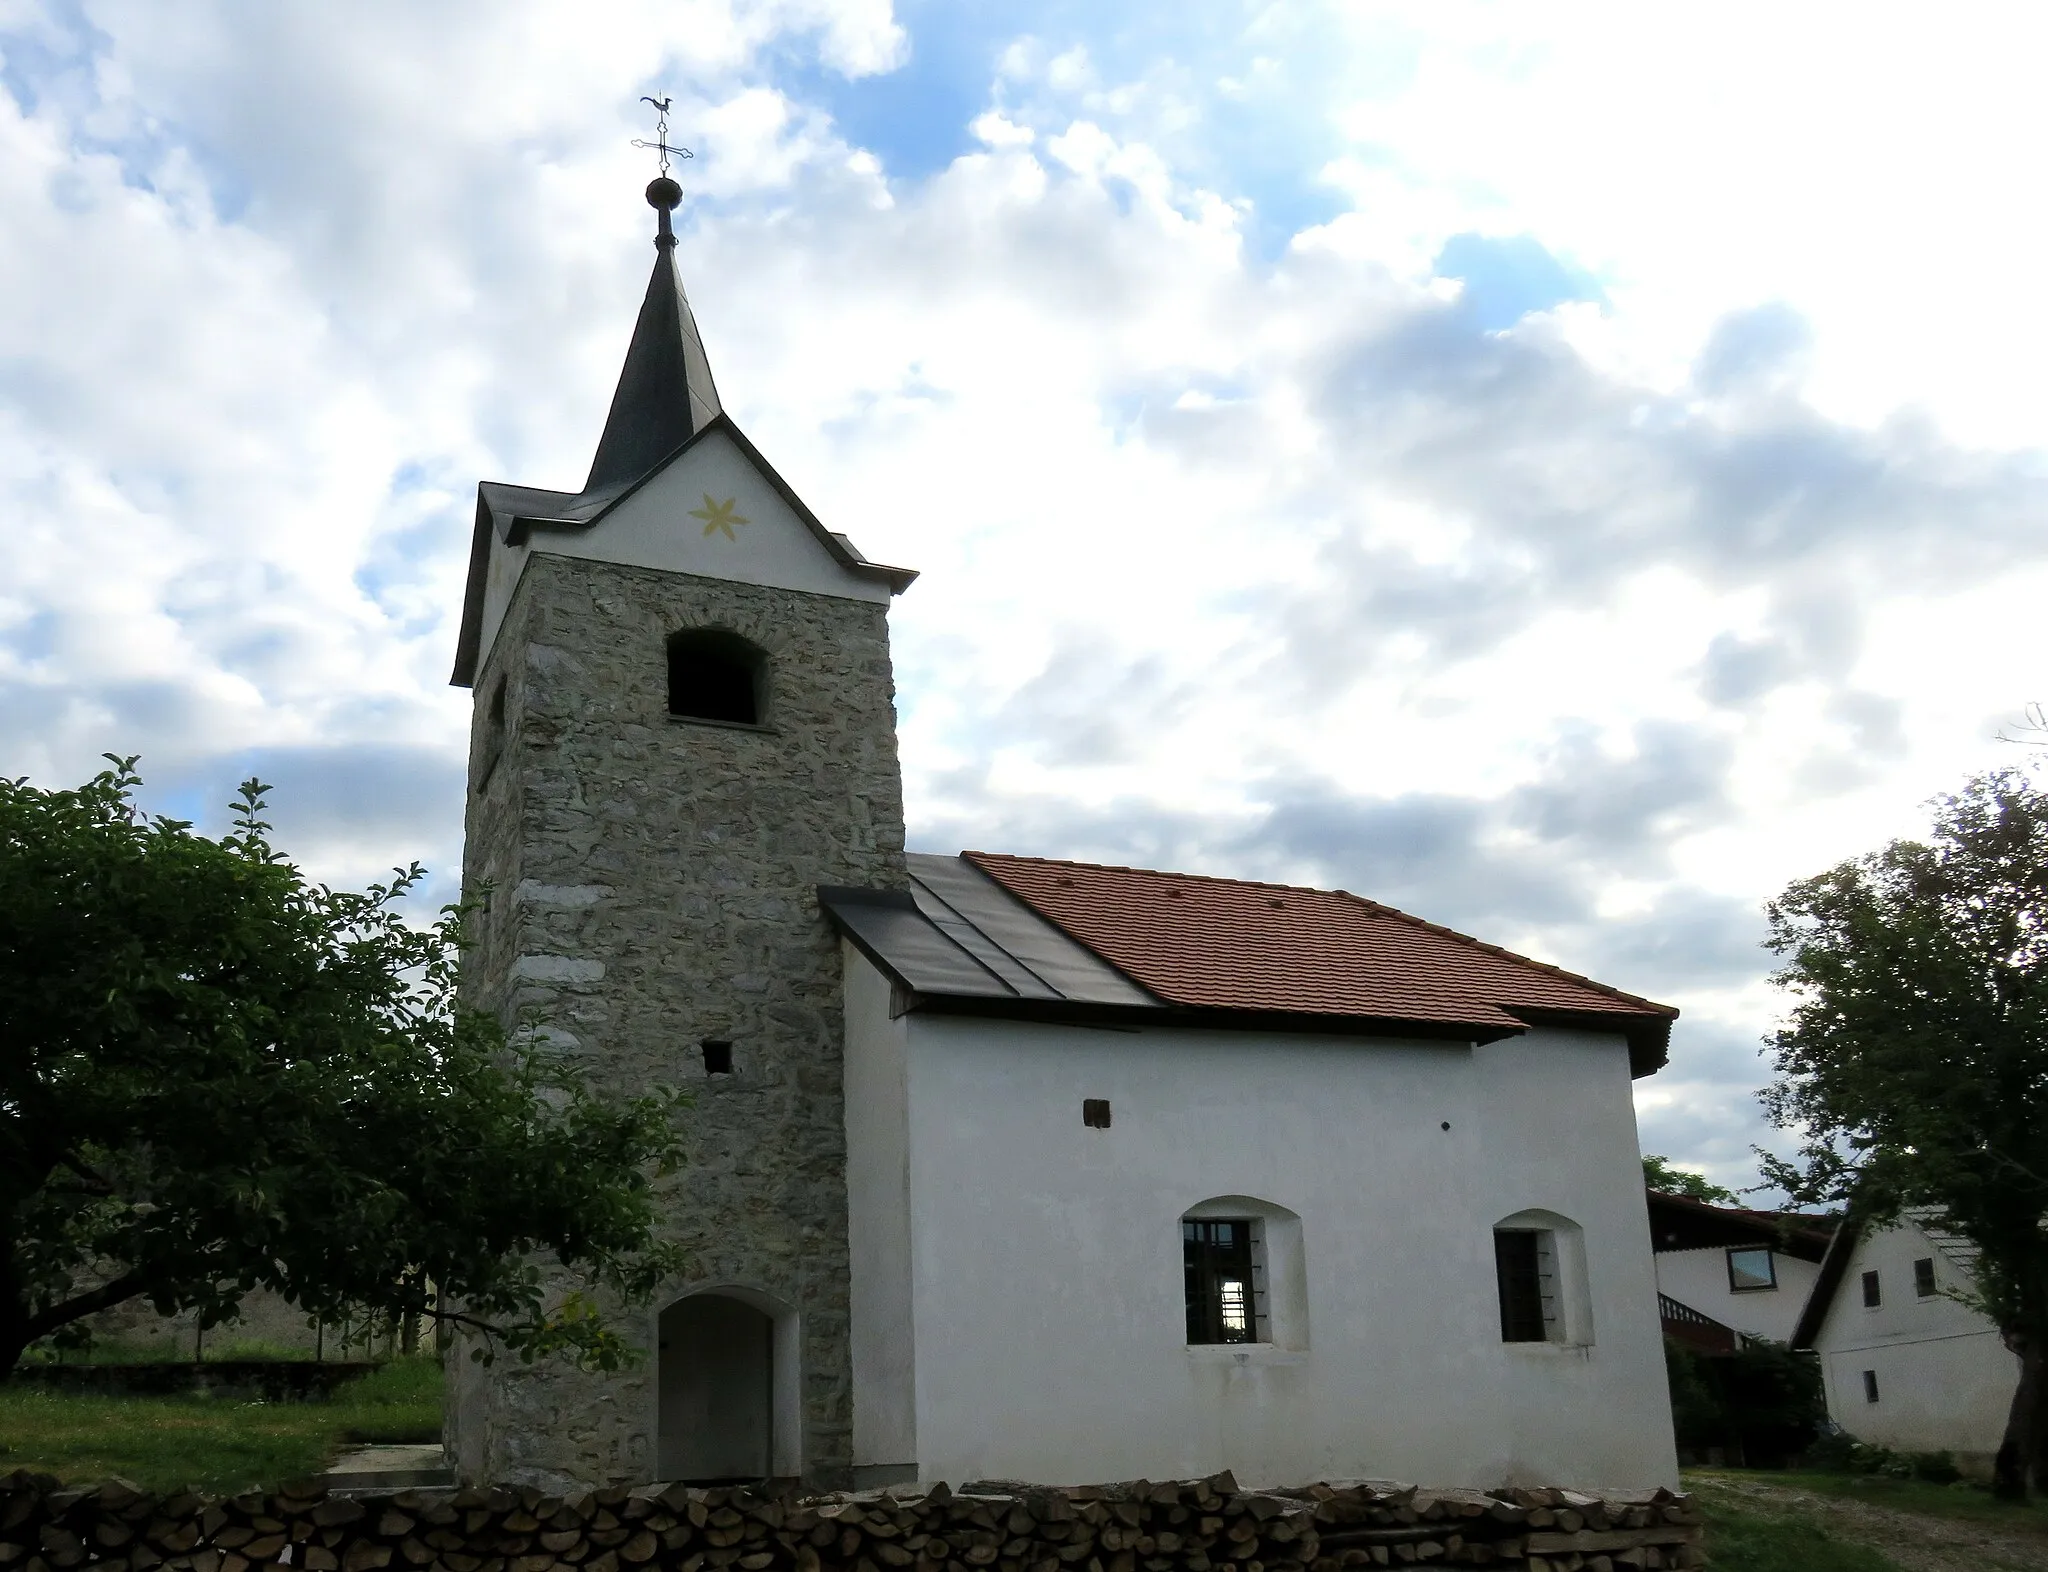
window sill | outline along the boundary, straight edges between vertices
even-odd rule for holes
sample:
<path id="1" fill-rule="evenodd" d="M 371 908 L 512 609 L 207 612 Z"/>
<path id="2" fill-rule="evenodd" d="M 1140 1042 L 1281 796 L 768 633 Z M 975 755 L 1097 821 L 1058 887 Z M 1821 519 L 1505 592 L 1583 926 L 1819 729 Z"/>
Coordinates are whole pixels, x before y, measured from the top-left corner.
<path id="1" fill-rule="evenodd" d="M 1186 1344 L 1186 1351 L 1191 1361 L 1201 1364 L 1280 1365 L 1304 1363 L 1308 1358 L 1308 1350 L 1282 1348 L 1270 1343 L 1240 1343 L 1236 1344 Z"/>
<path id="2" fill-rule="evenodd" d="M 1502 1346 L 1512 1352 L 1538 1358 L 1588 1354 L 1593 1346 L 1590 1342 L 1577 1342 L 1544 1340 L 1530 1341 L 1503 1342 Z"/>
<path id="3" fill-rule="evenodd" d="M 778 734 L 778 728 L 765 723 L 749 723 L 728 721 L 705 717 L 689 716 L 670 713 L 665 717 L 672 724 L 708 727 L 772 735 Z"/>

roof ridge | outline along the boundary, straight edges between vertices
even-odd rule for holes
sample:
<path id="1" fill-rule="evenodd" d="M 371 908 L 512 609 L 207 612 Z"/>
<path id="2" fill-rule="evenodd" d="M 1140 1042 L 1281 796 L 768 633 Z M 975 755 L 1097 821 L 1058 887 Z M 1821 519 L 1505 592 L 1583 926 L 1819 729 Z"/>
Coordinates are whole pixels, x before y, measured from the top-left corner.
<path id="1" fill-rule="evenodd" d="M 1732 1215 L 1774 1225 L 1796 1228 L 1824 1237 L 1828 1235 L 1834 1220 L 1824 1215 L 1780 1211 L 1776 1212 L 1738 1206 L 1724 1206 L 1677 1192 L 1659 1190 L 1646 1186 L 1647 1193 L 1662 1201 L 1672 1202 L 1720 1215 Z"/>
<path id="2" fill-rule="evenodd" d="M 1153 877 L 1179 879 L 1208 883 L 1237 885 L 1250 888 L 1273 889 L 1360 899 L 1345 891 L 1267 881 L 1124 865 L 1095 863 L 1071 859 L 1037 857 L 1020 854 L 964 850 L 957 855 L 968 858 L 984 858 L 1009 862 L 1035 863 L 1055 867 L 1087 868 L 1105 872 L 1148 875 Z"/>

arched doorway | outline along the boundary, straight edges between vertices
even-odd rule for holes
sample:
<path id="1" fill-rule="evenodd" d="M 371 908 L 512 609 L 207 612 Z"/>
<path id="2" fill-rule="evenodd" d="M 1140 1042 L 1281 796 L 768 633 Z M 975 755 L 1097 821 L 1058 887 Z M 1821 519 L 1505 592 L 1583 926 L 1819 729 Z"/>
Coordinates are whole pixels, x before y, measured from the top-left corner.
<path id="1" fill-rule="evenodd" d="M 753 1304 L 724 1293 L 705 1292 L 682 1299 L 663 1311 L 659 1320 L 659 1472 L 662 1479 L 697 1481 L 757 1480 L 771 1475 L 777 1451 L 774 1418 L 776 1395 L 775 1318 Z"/>

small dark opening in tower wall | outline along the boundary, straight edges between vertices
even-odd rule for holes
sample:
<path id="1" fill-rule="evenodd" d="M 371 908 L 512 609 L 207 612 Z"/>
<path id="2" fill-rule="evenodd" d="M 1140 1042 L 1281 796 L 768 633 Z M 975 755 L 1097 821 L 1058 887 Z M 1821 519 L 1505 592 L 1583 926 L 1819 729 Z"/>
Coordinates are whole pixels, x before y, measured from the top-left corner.
<path id="1" fill-rule="evenodd" d="M 762 723 L 765 653 L 739 635 L 716 629 L 683 631 L 670 637 L 667 644 L 669 713 L 679 717 L 749 725 Z"/>

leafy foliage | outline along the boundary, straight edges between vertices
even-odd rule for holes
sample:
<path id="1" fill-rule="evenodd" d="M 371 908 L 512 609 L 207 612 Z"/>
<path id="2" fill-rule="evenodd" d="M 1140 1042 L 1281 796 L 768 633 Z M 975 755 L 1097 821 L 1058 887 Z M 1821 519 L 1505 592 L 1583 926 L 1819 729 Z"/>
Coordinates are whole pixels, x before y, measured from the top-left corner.
<path id="1" fill-rule="evenodd" d="M 1803 1200 L 1849 1199 L 1866 1223 L 1883 1224 L 1910 1208 L 1930 1208 L 1978 1250 L 1976 1298 L 2022 1361 L 2022 1378 L 1999 1467 L 2002 1490 L 2017 1494 L 2048 1465 L 2043 1383 L 2048 1349 L 2048 798 L 2020 771 L 2003 771 L 1972 780 L 1961 793 L 1940 800 L 1928 842 L 1902 841 L 1793 885 L 1769 908 L 1770 944 L 1788 963 L 1775 978 L 1794 998 L 1790 1016 L 1773 1039 L 1778 1077 L 1763 1097 L 1770 1118 L 1805 1141 L 1797 1164 L 1764 1157 L 1765 1178 Z"/>
<path id="2" fill-rule="evenodd" d="M 1660 1155 L 1643 1155 L 1642 1160 L 1645 1183 L 1648 1189 L 1718 1205 L 1739 1205 L 1739 1199 L 1735 1192 L 1712 1182 L 1700 1174 L 1672 1166 L 1669 1159 Z"/>
<path id="3" fill-rule="evenodd" d="M 1806 1451 L 1802 1460 L 1805 1467 L 1851 1474 L 1880 1475 L 1888 1478 L 1944 1484 L 1956 1483 L 1963 1476 L 1949 1451 L 1900 1452 L 1872 1443 L 1864 1442 L 1841 1430 L 1817 1439 Z"/>
<path id="4" fill-rule="evenodd" d="M 1682 1450 L 1700 1455 L 1715 1447 L 1754 1466 L 1780 1467 L 1812 1443 L 1826 1420 L 1825 1400 L 1817 1361 L 1765 1339 L 1750 1339 L 1734 1354 L 1707 1355 L 1669 1338 L 1664 1343 L 1676 1438 Z"/>
<path id="5" fill-rule="evenodd" d="M 496 1023 L 455 1005 L 460 911 L 423 930 L 406 924 L 398 907 L 424 876 L 417 865 L 360 894 L 312 884 L 268 844 L 259 783 L 245 784 L 233 833 L 217 841 L 135 806 L 132 759 L 70 791 L 0 780 L 0 1372 L 31 1343 L 131 1297 L 218 1324 L 251 1288 L 268 1287 L 329 1324 L 441 1312 L 485 1334 L 479 1351 L 508 1347 L 529 1358 L 561 1349 L 604 1367 L 630 1356 L 595 1296 L 642 1297 L 678 1265 L 674 1248 L 653 1242 L 653 1179 L 679 1157 L 671 1092 L 607 1101 L 566 1060 L 508 1040 Z"/>

